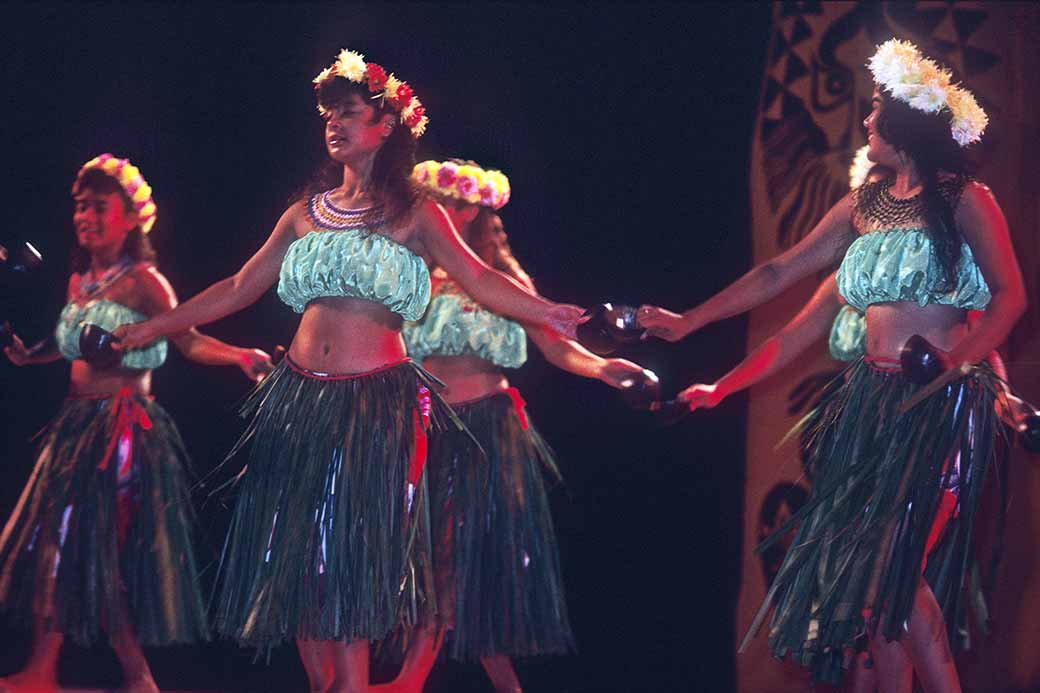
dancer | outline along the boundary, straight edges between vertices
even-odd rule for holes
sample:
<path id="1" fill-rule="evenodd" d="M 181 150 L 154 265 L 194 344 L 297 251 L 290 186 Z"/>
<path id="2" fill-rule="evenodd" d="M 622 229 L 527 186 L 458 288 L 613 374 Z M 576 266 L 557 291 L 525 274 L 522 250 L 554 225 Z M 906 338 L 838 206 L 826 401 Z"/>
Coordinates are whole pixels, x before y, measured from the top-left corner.
<path id="1" fill-rule="evenodd" d="M 33 649 L 26 669 L 0 681 L 0 691 L 56 691 L 56 666 L 61 645 L 66 635 L 81 643 L 94 643 L 106 633 L 119 659 L 128 691 L 157 691 L 141 646 L 196 642 L 207 637 L 206 617 L 197 582 L 191 539 L 193 513 L 185 478 L 187 456 L 174 423 L 150 395 L 151 371 L 164 363 L 168 348 L 165 339 L 123 353 L 118 364 L 106 368 L 83 360 L 78 342 L 85 323 L 108 329 L 166 311 L 177 303 L 172 288 L 157 268 L 148 235 L 157 217 L 149 185 L 128 161 L 105 153 L 82 166 L 72 187 L 77 245 L 64 308 L 54 337 L 28 349 L 16 335 L 5 353 L 15 365 L 45 364 L 63 358 L 71 362 L 69 393 L 58 414 L 43 432 L 36 466 L 0 538 L 0 603 L 22 620 L 31 621 L 34 633 Z M 239 349 L 189 329 L 171 337 L 187 358 L 209 365 L 237 365 L 253 379 L 271 369 L 267 355 L 256 349 Z"/>
<path id="2" fill-rule="evenodd" d="M 852 362 L 865 354 L 866 325 L 863 313 L 847 304 L 838 291 L 835 273 L 831 273 L 818 287 L 808 302 L 791 321 L 760 345 L 740 363 L 715 383 L 707 384 L 696 383 L 679 393 L 677 398 L 689 403 L 691 412 L 701 408 L 714 408 L 726 398 L 758 383 L 784 368 L 819 339 L 827 336 L 830 355 L 837 361 Z M 868 146 L 864 145 L 855 152 L 849 172 L 849 187 L 854 191 L 865 183 L 880 181 L 893 174 L 886 167 L 868 160 Z"/>
<path id="3" fill-rule="evenodd" d="M 394 682 L 375 690 L 420 692 L 447 633 L 449 655 L 456 660 L 480 660 L 496 691 L 519 692 L 521 688 L 510 658 L 570 651 L 573 645 L 546 486 L 561 478 L 551 451 L 532 424 L 520 393 L 510 386 L 503 369 L 519 368 L 525 362 L 528 336 L 553 365 L 580 376 L 598 379 L 615 388 L 630 386 L 642 376 L 643 368 L 622 359 L 601 359 L 574 342 L 539 328 L 524 327 L 478 304 L 441 267 L 433 271 L 433 298 L 423 320 L 406 324 L 404 333 L 409 353 L 446 384 L 443 394 L 475 437 L 485 454 L 460 433 L 452 430 L 433 439 L 429 460 L 432 518 L 439 619 L 418 632 L 410 643 L 402 672 Z M 510 191 L 508 179 L 500 171 L 484 170 L 472 162 L 454 161 L 418 163 L 413 176 L 430 197 L 444 205 L 465 242 L 489 265 L 511 276 L 533 293 L 535 286 L 513 256 L 497 210 L 508 202 Z"/>
<path id="4" fill-rule="evenodd" d="M 339 185 L 289 206 L 264 246 L 237 272 L 164 316 L 118 331 L 127 348 L 219 318 L 252 304 L 277 280 L 280 298 L 304 317 L 287 356 L 255 392 L 244 409 L 252 419 L 239 445 L 250 449 L 223 557 L 215 623 L 218 632 L 246 644 L 266 647 L 295 638 L 313 691 L 363 691 L 368 685 L 368 644 L 435 608 L 429 554 L 424 458 L 427 420 L 444 420 L 450 412 L 430 390 L 435 382 L 407 358 L 401 334 L 402 319 L 418 320 L 426 309 L 431 285 L 423 254 L 448 270 L 473 297 L 500 313 L 572 334 L 582 310 L 549 302 L 488 267 L 462 243 L 442 207 L 422 198 L 411 180 L 416 139 L 424 132 L 428 118 L 410 86 L 355 52 L 345 50 L 315 80 L 319 109 L 326 122 L 324 144 L 339 176 Z"/>
<path id="5" fill-rule="evenodd" d="M 810 499 L 793 519 L 801 527 L 751 631 L 756 631 L 769 606 L 776 606 L 770 629 L 770 646 L 778 658 L 790 653 L 820 680 L 840 681 L 857 634 L 867 632 L 882 691 L 910 691 L 910 677 L 897 659 L 905 652 L 927 691 L 959 691 L 960 687 L 946 632 L 957 626 L 977 500 L 995 449 L 998 427 L 993 403 L 1000 393 L 999 381 L 984 364 L 903 414 L 899 406 L 920 388 L 902 377 L 897 358 L 905 341 L 916 332 L 939 347 L 949 367 L 978 363 L 1005 338 L 1025 307 L 1025 293 L 1004 216 L 988 188 L 964 176 L 961 148 L 979 139 L 988 120 L 971 95 L 951 82 L 950 74 L 925 58 L 910 44 L 894 40 L 881 45 L 869 63 L 877 86 L 866 125 L 870 159 L 894 169 L 894 177 L 865 185 L 840 200 L 800 244 L 755 269 L 713 298 L 682 316 L 647 305 L 640 309 L 640 321 L 652 333 L 674 341 L 704 325 L 759 305 L 800 279 L 843 259 L 836 278 L 846 302 L 866 313 L 867 355 L 850 368 L 847 382 L 827 401 L 812 435 L 810 467 L 818 472 Z M 956 492 L 952 516 L 930 553 L 925 548 L 948 490 Z M 984 311 L 973 330 L 966 329 L 968 310 Z M 927 557 L 926 583 L 919 570 Z"/>

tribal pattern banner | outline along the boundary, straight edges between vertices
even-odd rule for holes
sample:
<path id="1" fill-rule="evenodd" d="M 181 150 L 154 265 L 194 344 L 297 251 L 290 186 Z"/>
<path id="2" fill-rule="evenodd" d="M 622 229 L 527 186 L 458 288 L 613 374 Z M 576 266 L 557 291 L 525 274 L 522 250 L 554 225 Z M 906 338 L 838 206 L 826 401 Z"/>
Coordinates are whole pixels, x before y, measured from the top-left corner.
<path id="1" fill-rule="evenodd" d="M 974 93 L 991 119 L 984 141 L 979 178 L 991 186 L 1007 215 L 1030 297 L 1030 308 L 1003 350 L 1014 388 L 1033 402 L 1040 401 L 1040 235 L 1038 225 L 1040 138 L 1036 138 L 1040 82 L 1040 10 L 1030 3 L 939 2 L 775 2 L 772 34 L 762 81 L 760 107 L 753 136 L 750 180 L 753 215 L 752 243 L 755 265 L 796 244 L 848 189 L 848 172 L 853 154 L 866 141 L 862 121 L 869 112 L 873 84 L 865 65 L 875 46 L 892 37 L 908 39 L 949 68 Z M 783 436 L 818 398 L 821 388 L 839 368 L 822 345 L 791 368 L 752 390 L 749 399 L 742 588 L 737 615 L 738 643 L 749 624 L 783 555 L 783 547 L 761 556 L 752 548 L 806 499 L 809 481 L 802 474 L 797 439 L 775 448 Z M 1011 504 L 1004 551 L 991 606 L 993 632 L 986 638 L 975 637 L 972 650 L 958 657 L 965 690 L 1022 691 L 1040 687 L 1040 568 L 1036 547 L 1040 544 L 1040 459 L 1016 451 L 1010 470 Z M 804 692 L 809 681 L 799 667 L 771 659 L 764 631 L 737 660 L 739 690 L 748 693 Z M 810 280 L 752 313 L 749 328 L 749 350 L 780 329 L 808 299 L 821 277 Z"/>

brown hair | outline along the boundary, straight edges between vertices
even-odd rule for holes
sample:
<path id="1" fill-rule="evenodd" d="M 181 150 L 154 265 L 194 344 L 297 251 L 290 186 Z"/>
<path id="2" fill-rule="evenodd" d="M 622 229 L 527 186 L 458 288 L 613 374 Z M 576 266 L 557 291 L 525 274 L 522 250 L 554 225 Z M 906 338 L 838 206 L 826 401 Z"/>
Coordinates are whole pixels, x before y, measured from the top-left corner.
<path id="1" fill-rule="evenodd" d="M 941 173 L 957 175 L 961 186 L 967 179 L 970 164 L 951 134 L 949 113 L 928 113 L 912 108 L 908 104 L 893 98 L 883 90 L 879 90 L 881 98 L 881 107 L 877 121 L 877 130 L 887 142 L 912 160 L 922 180 L 921 199 L 924 205 L 924 215 L 928 225 L 928 233 L 932 241 L 945 276 L 946 290 L 952 290 L 956 283 L 956 266 L 960 258 L 962 238 L 956 228 L 954 216 L 957 196 L 952 196 L 953 204 L 946 198 L 940 178 Z"/>
<path id="2" fill-rule="evenodd" d="M 500 216 L 490 208 L 480 207 L 478 214 L 470 224 L 464 239 L 477 255 L 490 266 L 512 277 L 531 290 L 536 290 L 530 277 L 523 269 L 513 254 Z"/>
<path id="3" fill-rule="evenodd" d="M 416 143 L 408 128 L 399 122 L 398 114 L 387 102 L 374 103 L 375 111 L 373 122 L 387 113 L 395 116 L 395 126 L 376 154 L 373 163 L 370 182 L 373 196 L 383 206 L 382 219 L 365 221 L 379 221 L 383 219 L 392 225 L 408 217 L 418 204 L 422 194 L 411 178 L 415 162 Z M 363 84 L 354 83 L 338 75 L 325 80 L 317 87 L 317 102 L 324 110 L 344 105 L 355 94 L 366 103 L 371 103 L 371 95 Z M 342 165 L 332 161 L 324 165 L 296 199 L 307 199 L 311 196 L 336 187 L 341 183 Z"/>

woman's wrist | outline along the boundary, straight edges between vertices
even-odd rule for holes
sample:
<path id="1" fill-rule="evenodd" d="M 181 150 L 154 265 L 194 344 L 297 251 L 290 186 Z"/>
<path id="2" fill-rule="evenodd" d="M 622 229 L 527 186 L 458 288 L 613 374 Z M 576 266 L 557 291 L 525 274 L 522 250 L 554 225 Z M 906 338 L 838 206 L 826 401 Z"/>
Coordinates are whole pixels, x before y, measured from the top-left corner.
<path id="1" fill-rule="evenodd" d="M 688 335 L 700 329 L 703 325 L 700 320 L 696 307 L 683 313 L 682 316 L 684 335 Z"/>

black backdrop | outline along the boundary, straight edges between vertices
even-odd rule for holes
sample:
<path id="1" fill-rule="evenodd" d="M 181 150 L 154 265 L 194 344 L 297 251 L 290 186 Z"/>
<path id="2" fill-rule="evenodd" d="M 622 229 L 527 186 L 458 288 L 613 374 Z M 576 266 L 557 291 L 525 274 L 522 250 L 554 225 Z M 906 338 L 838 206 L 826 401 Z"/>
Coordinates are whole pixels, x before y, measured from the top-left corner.
<path id="1" fill-rule="evenodd" d="M 463 156 L 508 173 L 514 196 L 502 214 L 515 252 L 547 297 L 582 304 L 608 300 L 689 307 L 738 276 L 748 264 L 748 149 L 769 25 L 769 4 L 611 5 L 572 8 L 508 4 L 197 4 L 3 6 L 0 24 L 4 220 L 0 243 L 31 240 L 46 256 L 40 283 L 0 297 L 3 313 L 28 340 L 50 331 L 61 308 L 71 234 L 69 185 L 80 163 L 105 150 L 134 160 L 154 188 L 160 218 L 152 234 L 164 272 L 185 298 L 234 271 L 260 245 L 289 198 L 322 162 L 321 124 L 314 110 L 310 79 L 346 45 L 409 80 L 426 105 L 432 124 L 419 149 L 427 157 Z M 579 655 L 526 661 L 517 668 L 529 691 L 723 691 L 733 689 L 733 606 L 738 592 L 744 407 L 739 398 L 668 430 L 625 408 L 606 386 L 559 373 L 537 355 L 514 377 L 544 435 L 557 449 L 567 483 L 553 498 Z M 241 429 L 233 409 L 248 385 L 236 370 L 198 367 L 174 353 L 154 379 L 154 391 L 179 424 L 201 474 L 213 469 Z M 226 643 L 148 651 L 160 687 L 289 692 L 306 688 L 294 649 L 282 647 L 265 663 Z M 32 467 L 32 436 L 53 414 L 66 388 L 64 365 L 17 369 L 0 358 L 0 414 L 3 418 L 0 515 L 7 517 Z M 682 345 L 644 344 L 626 354 L 659 372 L 667 390 L 721 374 L 743 352 L 744 324 L 735 320 L 708 328 Z M 221 339 L 267 348 L 290 341 L 297 319 L 271 292 L 254 306 L 205 329 Z M 119 669 L 109 649 L 65 647 L 60 672 L 70 685 L 116 685 Z M 201 554 L 213 559 L 230 513 L 200 490 Z M 490 691 L 477 666 L 441 665 L 431 680 L 431 691 Z M 0 619 L 0 673 L 18 668 L 29 650 L 27 633 Z"/>

